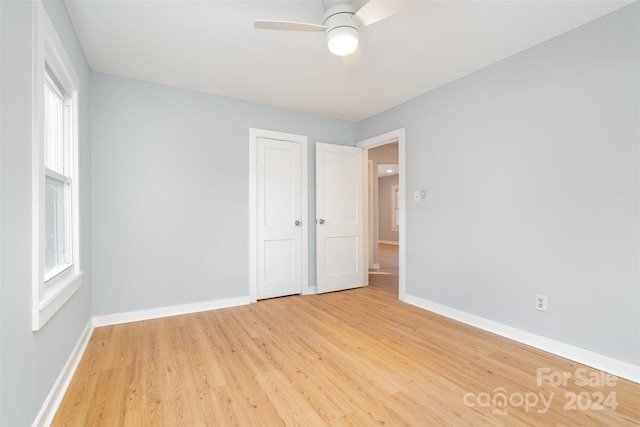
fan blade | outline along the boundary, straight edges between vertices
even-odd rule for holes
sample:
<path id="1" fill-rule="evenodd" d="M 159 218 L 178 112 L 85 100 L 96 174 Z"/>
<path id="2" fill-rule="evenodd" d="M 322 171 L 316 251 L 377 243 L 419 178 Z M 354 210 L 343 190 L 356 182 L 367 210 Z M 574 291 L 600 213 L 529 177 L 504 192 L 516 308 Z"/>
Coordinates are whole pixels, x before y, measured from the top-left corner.
<path id="1" fill-rule="evenodd" d="M 361 27 L 373 24 L 389 17 L 395 14 L 407 6 L 408 1 L 398 0 L 370 0 L 357 11 L 353 18 L 359 23 Z"/>
<path id="2" fill-rule="evenodd" d="M 365 65 L 364 57 L 362 51 L 359 46 L 352 54 L 341 57 L 344 65 L 346 67 L 348 74 L 352 75 L 357 74 L 363 70 Z"/>
<path id="3" fill-rule="evenodd" d="M 280 30 L 299 31 L 323 31 L 327 28 L 325 26 L 316 24 L 306 23 L 287 21 L 266 21 L 255 21 L 254 27 L 258 29 Z"/>

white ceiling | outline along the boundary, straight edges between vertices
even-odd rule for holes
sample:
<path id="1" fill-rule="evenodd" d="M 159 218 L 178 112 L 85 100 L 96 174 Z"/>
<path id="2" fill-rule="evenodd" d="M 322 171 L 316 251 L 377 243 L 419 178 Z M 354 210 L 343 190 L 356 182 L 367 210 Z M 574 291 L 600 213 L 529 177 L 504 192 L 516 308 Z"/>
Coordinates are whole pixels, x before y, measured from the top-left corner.
<path id="1" fill-rule="evenodd" d="M 90 66 L 94 71 L 157 83 L 357 122 L 604 15 L 631 2 L 608 0 L 584 1 L 579 0 L 443 1 L 414 0 L 406 2 L 406 7 L 394 16 L 362 29 L 360 42 L 363 67 L 355 68 L 328 52 L 324 33 L 257 30 L 252 27 L 255 20 L 286 20 L 321 23 L 323 12 L 322 0 L 217 0 L 213 1 L 163 0 L 66 0 L 66 5 Z"/>
<path id="2" fill-rule="evenodd" d="M 399 174 L 399 171 L 398 164 L 378 164 L 378 177 L 383 177 L 397 175 Z"/>

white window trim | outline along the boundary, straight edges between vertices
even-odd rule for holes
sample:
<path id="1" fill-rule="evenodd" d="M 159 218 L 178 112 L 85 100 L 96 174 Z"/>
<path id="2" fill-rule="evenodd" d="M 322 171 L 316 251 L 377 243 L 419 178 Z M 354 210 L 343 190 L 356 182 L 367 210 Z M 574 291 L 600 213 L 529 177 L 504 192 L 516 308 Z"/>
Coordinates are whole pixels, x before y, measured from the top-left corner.
<path id="1" fill-rule="evenodd" d="M 399 185 L 392 185 L 391 188 L 391 202 L 392 200 L 391 207 L 391 222 L 392 228 L 391 226 L 392 231 L 399 231 L 399 226 L 396 221 L 396 208 L 400 208 L 397 204 L 397 197 L 396 193 L 399 192 Z"/>
<path id="2" fill-rule="evenodd" d="M 33 167 L 33 202 L 32 237 L 33 242 L 32 301 L 32 331 L 38 331 L 71 297 L 81 286 L 82 272 L 80 268 L 79 207 L 77 115 L 79 80 L 50 19 L 47 14 L 42 3 L 39 1 L 34 4 L 33 15 L 33 81 L 32 86 L 33 106 L 32 139 Z M 72 265 L 49 280 L 45 288 L 44 271 L 44 231 L 45 209 L 44 124 L 44 93 L 45 63 L 66 90 L 71 94 L 73 129 L 71 136 L 71 172 L 72 176 L 71 195 L 72 260 Z"/>

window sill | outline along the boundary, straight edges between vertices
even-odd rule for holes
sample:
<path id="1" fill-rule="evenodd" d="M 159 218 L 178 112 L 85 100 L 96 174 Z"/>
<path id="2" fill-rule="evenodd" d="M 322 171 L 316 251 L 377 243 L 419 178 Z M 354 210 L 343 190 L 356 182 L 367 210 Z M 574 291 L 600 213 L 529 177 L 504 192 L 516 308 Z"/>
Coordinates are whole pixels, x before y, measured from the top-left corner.
<path id="1" fill-rule="evenodd" d="M 56 276 L 63 276 L 63 273 L 66 274 L 67 270 L 71 268 L 74 264 L 67 264 L 58 267 L 54 269 L 47 274 L 46 273 L 44 277 L 45 285 L 50 279 L 53 283 L 54 280 L 58 280 Z"/>
<path id="2" fill-rule="evenodd" d="M 32 330 L 36 331 L 42 328 L 53 316 L 71 297 L 81 286 L 81 278 L 84 273 L 80 271 L 72 275 L 71 274 L 45 290 L 43 300 L 33 306 L 32 315 Z"/>

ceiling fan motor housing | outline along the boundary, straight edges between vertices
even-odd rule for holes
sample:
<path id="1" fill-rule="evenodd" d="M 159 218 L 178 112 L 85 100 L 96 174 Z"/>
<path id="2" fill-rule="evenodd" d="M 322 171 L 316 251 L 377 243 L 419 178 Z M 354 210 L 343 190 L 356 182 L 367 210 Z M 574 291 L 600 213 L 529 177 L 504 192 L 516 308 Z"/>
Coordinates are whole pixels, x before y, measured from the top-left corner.
<path id="1" fill-rule="evenodd" d="M 355 6 L 348 4 L 343 4 L 330 7 L 325 13 L 323 23 L 327 28 L 325 30 L 330 50 L 335 54 L 341 56 L 350 54 L 356 49 L 359 37 L 359 26 L 353 18 L 356 11 Z"/>
<path id="2" fill-rule="evenodd" d="M 357 9 L 353 5 L 347 4 L 343 4 L 341 5 L 337 5 L 330 8 L 325 12 L 323 24 L 327 27 L 326 33 L 340 27 L 350 27 L 359 32 L 359 29 L 357 24 L 353 17 Z"/>

